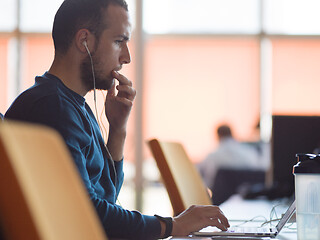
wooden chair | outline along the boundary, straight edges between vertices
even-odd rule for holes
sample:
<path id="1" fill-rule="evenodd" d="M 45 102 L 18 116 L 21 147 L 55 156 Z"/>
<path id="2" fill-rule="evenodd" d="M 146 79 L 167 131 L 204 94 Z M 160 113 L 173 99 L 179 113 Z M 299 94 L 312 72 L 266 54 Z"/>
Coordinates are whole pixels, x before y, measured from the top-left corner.
<path id="1" fill-rule="evenodd" d="M 163 181 L 166 187 L 173 209 L 175 216 L 179 214 L 192 205 L 211 205 L 212 203 L 206 188 L 201 177 L 196 168 L 190 160 L 184 148 L 180 143 L 160 141 L 156 139 L 151 139 L 148 143 L 158 167 Z"/>
<path id="2" fill-rule="evenodd" d="M 78 239 L 76 240 L 107 239 L 104 231 L 79 175 L 63 140 L 55 131 L 45 127 L 14 122 L 4 121 L 0 126 L 0 220 L 4 239 L 61 240 Z"/>

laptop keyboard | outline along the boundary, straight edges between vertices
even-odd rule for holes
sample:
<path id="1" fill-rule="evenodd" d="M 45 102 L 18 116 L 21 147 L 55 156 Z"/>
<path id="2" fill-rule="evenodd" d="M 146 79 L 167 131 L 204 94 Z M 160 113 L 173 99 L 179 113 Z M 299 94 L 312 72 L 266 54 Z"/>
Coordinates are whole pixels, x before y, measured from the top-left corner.
<path id="1" fill-rule="evenodd" d="M 271 229 L 269 228 L 246 227 L 232 227 L 230 228 L 229 228 L 227 232 L 236 233 L 266 233 L 271 231 Z"/>

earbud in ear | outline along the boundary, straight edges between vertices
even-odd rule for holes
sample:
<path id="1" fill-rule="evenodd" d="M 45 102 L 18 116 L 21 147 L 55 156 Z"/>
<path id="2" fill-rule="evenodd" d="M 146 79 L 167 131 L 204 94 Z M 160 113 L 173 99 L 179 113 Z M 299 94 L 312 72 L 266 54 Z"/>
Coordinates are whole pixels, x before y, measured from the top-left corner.
<path id="1" fill-rule="evenodd" d="M 91 54 L 88 48 L 87 43 L 85 40 L 82 44 L 83 44 L 89 56 L 91 57 Z"/>

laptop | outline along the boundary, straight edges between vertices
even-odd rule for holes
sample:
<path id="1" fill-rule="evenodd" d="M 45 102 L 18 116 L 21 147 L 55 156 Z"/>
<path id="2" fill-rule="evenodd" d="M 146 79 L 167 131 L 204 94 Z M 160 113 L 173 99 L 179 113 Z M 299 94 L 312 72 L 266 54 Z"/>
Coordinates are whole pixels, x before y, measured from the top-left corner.
<path id="1" fill-rule="evenodd" d="M 276 227 L 271 228 L 267 227 L 231 227 L 226 231 L 214 231 L 213 232 L 212 227 L 208 227 L 201 230 L 192 234 L 195 236 L 212 236 L 210 237 L 217 236 L 229 236 L 238 237 L 236 236 L 243 237 L 276 237 L 278 234 L 289 220 L 294 213 L 296 209 L 295 201 L 294 201 L 287 210 L 280 220 Z"/>

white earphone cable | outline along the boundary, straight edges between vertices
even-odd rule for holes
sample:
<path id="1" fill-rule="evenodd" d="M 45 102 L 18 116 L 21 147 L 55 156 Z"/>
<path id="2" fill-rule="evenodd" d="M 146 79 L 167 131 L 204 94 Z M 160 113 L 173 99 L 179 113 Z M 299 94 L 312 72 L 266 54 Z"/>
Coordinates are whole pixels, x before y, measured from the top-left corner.
<path id="1" fill-rule="evenodd" d="M 85 47 L 90 59 L 92 72 L 94 92 L 94 103 L 95 111 L 97 122 L 101 132 L 102 136 L 103 140 L 105 136 L 105 135 L 100 123 L 100 122 L 97 110 L 96 97 L 96 80 L 94 70 L 93 60 L 91 54 L 89 50 L 86 42 L 83 43 L 83 44 Z M 116 171 L 114 162 L 112 157 L 106 144 L 104 144 L 106 151 L 110 160 L 111 164 L 112 165 L 115 176 L 115 186 L 117 186 L 117 173 Z"/>

